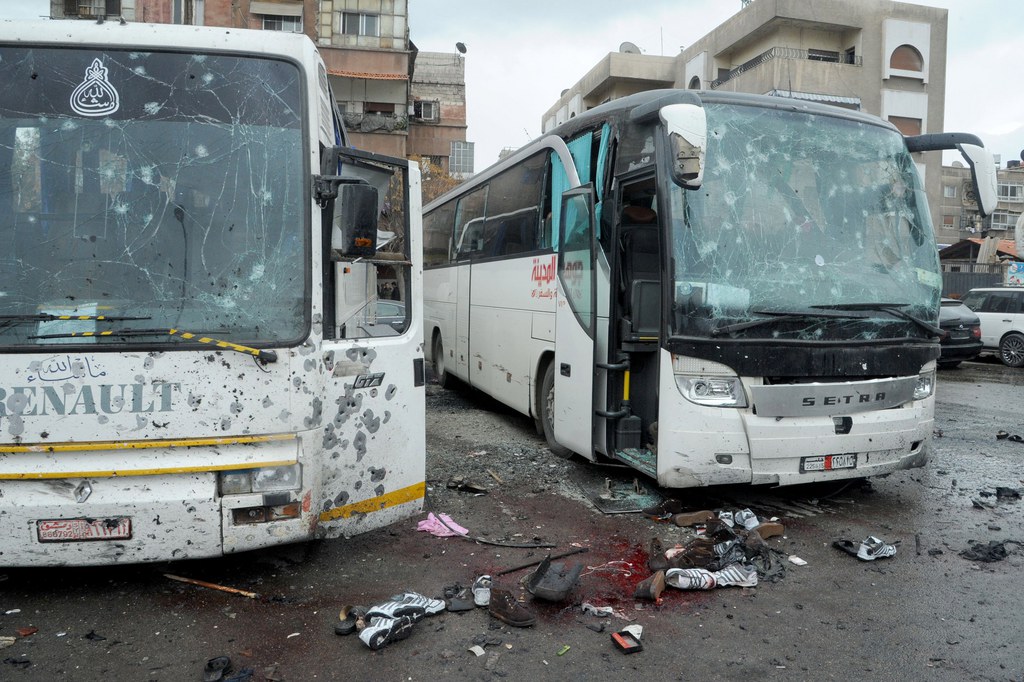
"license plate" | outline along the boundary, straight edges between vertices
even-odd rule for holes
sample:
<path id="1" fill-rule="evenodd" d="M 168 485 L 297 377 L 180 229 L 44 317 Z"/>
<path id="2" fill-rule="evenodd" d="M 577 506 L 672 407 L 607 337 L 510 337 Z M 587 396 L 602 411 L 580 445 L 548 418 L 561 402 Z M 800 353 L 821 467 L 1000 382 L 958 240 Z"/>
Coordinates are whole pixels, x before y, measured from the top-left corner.
<path id="1" fill-rule="evenodd" d="M 39 542 L 70 542 L 116 540 L 128 539 L 132 538 L 131 517 L 112 517 L 101 519 L 92 519 L 84 518 L 37 520 L 37 534 Z"/>
<path id="2" fill-rule="evenodd" d="M 970 332 L 966 331 L 951 331 L 950 334 L 950 339 L 956 339 L 960 340 L 962 339 L 966 339 L 970 337 Z"/>
<path id="3" fill-rule="evenodd" d="M 835 455 L 808 457 L 801 458 L 800 465 L 800 472 L 802 473 L 856 468 L 857 462 L 857 454 L 843 454 L 841 455 Z"/>

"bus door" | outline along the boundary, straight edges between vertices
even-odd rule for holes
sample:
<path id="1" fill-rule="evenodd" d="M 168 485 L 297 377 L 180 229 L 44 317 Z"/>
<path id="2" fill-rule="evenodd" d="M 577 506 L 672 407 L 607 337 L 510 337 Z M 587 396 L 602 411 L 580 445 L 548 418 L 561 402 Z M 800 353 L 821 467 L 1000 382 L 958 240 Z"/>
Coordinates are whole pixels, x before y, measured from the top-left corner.
<path id="1" fill-rule="evenodd" d="M 554 396 L 554 436 L 558 443 L 592 459 L 594 426 L 594 392 L 596 309 L 595 266 L 596 244 L 594 225 L 594 209 L 593 186 L 589 184 L 563 192 L 560 217 L 556 314 Z"/>

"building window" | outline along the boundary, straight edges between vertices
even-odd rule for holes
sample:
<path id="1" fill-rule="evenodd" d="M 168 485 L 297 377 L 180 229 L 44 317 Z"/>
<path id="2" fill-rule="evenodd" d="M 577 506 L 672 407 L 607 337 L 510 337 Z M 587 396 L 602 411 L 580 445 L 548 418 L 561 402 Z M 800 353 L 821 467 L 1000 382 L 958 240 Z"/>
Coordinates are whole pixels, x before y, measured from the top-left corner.
<path id="1" fill-rule="evenodd" d="M 818 61 L 836 63 L 840 63 L 839 53 L 835 51 L 831 51 L 814 49 L 808 49 L 808 59 L 814 61 Z"/>
<path id="2" fill-rule="evenodd" d="M 342 26 L 341 33 L 348 35 L 355 35 L 379 37 L 379 15 L 371 14 L 342 12 Z"/>
<path id="3" fill-rule="evenodd" d="M 474 143 L 463 141 L 451 141 L 451 154 L 449 158 L 449 172 L 454 175 L 457 174 L 472 174 L 474 165 Z"/>
<path id="4" fill-rule="evenodd" d="M 426 121 L 435 121 L 439 120 L 439 109 L 438 102 L 434 101 L 416 101 L 413 106 L 414 109 L 413 114 L 414 118 Z"/>
<path id="5" fill-rule="evenodd" d="M 1024 202 L 1024 185 L 1018 184 L 1006 184 L 1000 183 L 998 186 L 998 200 L 1000 201 L 1017 203 Z"/>
<path id="6" fill-rule="evenodd" d="M 920 72 L 923 70 L 924 61 L 920 52 L 912 46 L 904 44 L 896 48 L 891 55 L 889 65 L 892 69 L 905 71 Z"/>
<path id="7" fill-rule="evenodd" d="M 303 33 L 302 16 L 291 16 L 263 15 L 263 29 L 298 33 Z"/>
<path id="8" fill-rule="evenodd" d="M 943 225 L 948 227 L 952 227 L 956 225 L 956 215 L 943 215 Z"/>
<path id="9" fill-rule="evenodd" d="M 364 113 L 369 114 L 388 114 L 393 115 L 395 112 L 395 104 L 391 103 L 377 102 L 365 102 L 363 109 Z"/>
<path id="10" fill-rule="evenodd" d="M 694 90 L 699 90 L 701 87 L 700 77 L 695 76 L 691 78 L 689 83 L 688 88 Z"/>
<path id="11" fill-rule="evenodd" d="M 904 117 L 900 116 L 889 116 L 888 119 L 904 136 L 909 136 L 920 135 L 922 132 L 922 120 L 917 118 Z"/>
<path id="12" fill-rule="evenodd" d="M 957 189 L 956 185 L 943 185 L 943 194 L 944 198 L 955 199 L 957 195 Z"/>
<path id="13" fill-rule="evenodd" d="M 64 5 L 64 16 L 76 16 L 87 18 L 106 16 L 119 16 L 121 13 L 121 0 L 65 0 Z"/>
<path id="14" fill-rule="evenodd" d="M 855 47 L 850 47 L 845 51 L 843 63 L 852 65 L 856 63 L 856 51 Z"/>
<path id="15" fill-rule="evenodd" d="M 1021 214 L 1004 211 L 997 211 L 992 214 L 990 229 L 1003 231 L 1014 229 L 1017 220 Z"/>

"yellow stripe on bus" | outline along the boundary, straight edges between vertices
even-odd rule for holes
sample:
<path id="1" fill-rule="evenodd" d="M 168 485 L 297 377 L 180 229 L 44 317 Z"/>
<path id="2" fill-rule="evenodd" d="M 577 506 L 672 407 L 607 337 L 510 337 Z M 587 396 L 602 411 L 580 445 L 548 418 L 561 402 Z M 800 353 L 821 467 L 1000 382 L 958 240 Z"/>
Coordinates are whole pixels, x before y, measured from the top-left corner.
<path id="1" fill-rule="evenodd" d="M 45 472 L 41 473 L 0 473 L 0 480 L 32 480 L 55 479 L 84 478 L 105 478 L 173 474 L 204 473 L 218 471 L 240 470 L 291 465 L 296 463 L 295 460 L 279 460 L 252 462 L 224 465 L 213 465 L 182 467 L 169 467 L 146 469 L 124 469 L 89 471 Z"/>
<path id="2" fill-rule="evenodd" d="M 319 517 L 321 522 L 327 522 L 342 518 L 347 518 L 357 513 L 371 513 L 402 504 L 421 499 L 425 496 L 425 482 L 421 482 L 383 495 L 322 512 Z"/>
<path id="3" fill-rule="evenodd" d="M 272 435 L 161 440 L 116 441 L 108 442 L 65 442 L 59 443 L 22 445 L 0 444 L 0 453 L 60 452 L 114 450 L 137 449 L 147 449 L 169 447 L 188 447 L 261 443 L 288 440 L 297 437 L 293 434 L 274 434 Z"/>

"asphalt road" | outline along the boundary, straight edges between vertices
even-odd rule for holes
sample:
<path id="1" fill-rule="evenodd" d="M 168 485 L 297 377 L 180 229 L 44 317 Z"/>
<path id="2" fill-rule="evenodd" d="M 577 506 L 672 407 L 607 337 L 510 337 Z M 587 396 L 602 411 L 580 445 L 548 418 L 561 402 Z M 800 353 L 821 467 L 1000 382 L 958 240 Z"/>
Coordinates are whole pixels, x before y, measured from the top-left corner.
<path id="1" fill-rule="evenodd" d="M 417 624 L 409 638 L 372 653 L 353 636 L 337 637 L 332 628 L 344 604 L 372 604 L 406 588 L 436 596 L 443 586 L 541 559 L 545 550 L 505 548 L 416 532 L 416 519 L 355 538 L 271 549 L 217 560 L 125 567 L 2 571 L 0 586 L 0 637 L 15 637 L 14 643 L 0 650 L 0 680 L 201 680 L 206 659 L 227 654 L 235 671 L 251 667 L 254 680 L 603 679 L 753 680 L 1023 680 L 1024 662 L 1019 652 L 1024 624 L 1023 549 L 1010 542 L 1005 559 L 985 564 L 959 555 L 977 543 L 1023 540 L 1021 502 L 995 496 L 996 488 L 1024 489 L 1024 444 L 995 438 L 999 430 L 1024 436 L 1024 373 L 986 360 L 939 372 L 937 417 L 932 459 L 927 467 L 853 485 L 773 490 L 738 488 L 683 493 L 691 507 L 743 508 L 782 519 L 787 533 L 768 542 L 784 556 L 798 555 L 807 565 L 785 564 L 784 576 L 753 588 L 721 588 L 703 593 L 667 589 L 660 605 L 637 605 L 631 592 L 646 572 L 647 544 L 654 535 L 668 542 L 685 538 L 688 531 L 630 514 L 605 515 L 595 509 L 583 491 L 607 479 L 631 481 L 624 471 L 557 459 L 548 452 L 528 421 L 470 392 L 428 387 L 428 508 L 449 514 L 474 535 L 499 542 L 555 544 L 554 553 L 583 548 L 584 577 L 565 603 L 532 605 L 539 623 L 523 630 L 502 625 L 480 610 L 436 615 Z M 833 539 L 861 540 L 870 533 L 899 544 L 896 557 L 865 563 L 832 548 Z M 642 625 L 644 651 L 626 656 L 613 647 L 609 633 L 630 623 Z M 259 593 L 256 599 L 174 582 L 166 572 Z M 482 496 L 451 489 L 445 485 L 456 474 L 489 489 Z M 581 613 L 582 601 L 612 606 L 620 615 L 602 619 Z M 519 570 L 497 580 L 520 595 Z M 485 651 L 481 657 L 467 650 L 476 643 Z"/>

